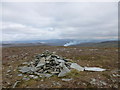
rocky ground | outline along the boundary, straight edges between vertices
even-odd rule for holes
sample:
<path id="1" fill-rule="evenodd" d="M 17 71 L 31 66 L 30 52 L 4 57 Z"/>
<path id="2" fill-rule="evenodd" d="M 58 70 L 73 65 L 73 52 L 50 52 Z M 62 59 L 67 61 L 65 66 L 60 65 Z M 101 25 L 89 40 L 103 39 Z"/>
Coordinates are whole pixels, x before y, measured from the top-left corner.
<path id="1" fill-rule="evenodd" d="M 11 88 L 15 86 L 15 87 L 20 88 L 118 88 L 118 84 L 120 75 L 118 73 L 118 49 L 116 48 L 90 48 L 74 47 L 70 47 L 50 46 L 37 46 L 35 47 L 9 47 L 3 48 L 2 53 L 2 75 L 3 83 L 2 81 L 3 87 L 4 88 Z M 24 62 L 29 62 L 35 58 L 34 56 L 38 54 L 40 54 L 46 50 L 48 50 L 52 52 L 56 52 L 56 54 L 62 57 L 69 59 L 71 59 L 76 63 L 83 67 L 85 66 L 90 67 L 98 67 L 103 68 L 108 70 L 101 72 L 82 71 L 78 71 L 74 70 L 72 71 L 67 75 L 63 77 L 51 76 L 53 77 L 46 78 L 42 78 L 32 79 L 34 78 L 24 79 L 28 77 L 28 75 L 26 74 L 22 74 L 18 71 L 18 67 Z"/>

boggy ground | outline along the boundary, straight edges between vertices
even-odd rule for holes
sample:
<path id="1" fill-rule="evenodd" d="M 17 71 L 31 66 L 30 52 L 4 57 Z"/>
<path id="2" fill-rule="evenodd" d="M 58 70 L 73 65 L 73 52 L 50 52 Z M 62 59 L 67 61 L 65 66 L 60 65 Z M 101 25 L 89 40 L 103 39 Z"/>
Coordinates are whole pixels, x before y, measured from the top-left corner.
<path id="1" fill-rule="evenodd" d="M 80 47 L 73 47 L 47 46 L 36 46 L 34 47 L 9 47 L 3 48 L 2 53 L 2 68 L 3 72 L 2 73 L 3 77 L 2 78 L 3 80 L 2 85 L 3 83 L 3 88 L 12 88 L 14 85 L 16 81 L 21 81 L 15 86 L 18 88 L 118 88 L 118 83 L 119 79 L 118 78 L 120 77 L 118 73 L 118 49 L 116 48 L 92 48 L 88 47 L 84 48 Z M 56 54 L 65 58 L 72 59 L 74 63 L 75 62 L 84 67 L 85 66 L 89 66 L 100 67 L 108 70 L 101 72 L 94 72 L 82 71 L 84 72 L 73 71 L 66 76 L 67 77 L 58 78 L 57 76 L 53 76 L 49 78 L 38 78 L 37 80 L 33 79 L 27 80 L 22 80 L 23 78 L 23 76 L 19 76 L 17 75 L 21 73 L 17 71 L 18 67 L 18 66 L 22 64 L 24 62 L 34 60 L 34 56 L 38 54 L 40 54 L 46 50 L 48 50 L 56 52 Z M 72 78 L 72 80 L 70 81 L 62 81 L 62 78 Z"/>

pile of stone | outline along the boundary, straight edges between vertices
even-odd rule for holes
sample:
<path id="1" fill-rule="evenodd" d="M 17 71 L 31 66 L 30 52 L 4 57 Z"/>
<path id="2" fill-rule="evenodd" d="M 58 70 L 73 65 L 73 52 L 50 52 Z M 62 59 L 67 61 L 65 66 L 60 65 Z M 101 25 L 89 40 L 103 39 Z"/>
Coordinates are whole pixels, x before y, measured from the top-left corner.
<path id="1" fill-rule="evenodd" d="M 84 71 L 84 68 L 79 65 L 76 63 L 72 63 L 71 60 L 67 59 L 65 59 L 55 54 L 55 52 L 49 52 L 48 50 L 44 52 L 44 53 L 36 55 L 35 59 L 31 62 L 24 62 L 22 66 L 18 68 L 20 69 L 19 70 L 20 72 L 32 75 L 36 75 L 40 77 L 51 77 L 53 75 L 58 75 L 56 76 L 60 77 L 64 76 L 71 71 L 71 69 L 75 69 L 79 71 Z"/>

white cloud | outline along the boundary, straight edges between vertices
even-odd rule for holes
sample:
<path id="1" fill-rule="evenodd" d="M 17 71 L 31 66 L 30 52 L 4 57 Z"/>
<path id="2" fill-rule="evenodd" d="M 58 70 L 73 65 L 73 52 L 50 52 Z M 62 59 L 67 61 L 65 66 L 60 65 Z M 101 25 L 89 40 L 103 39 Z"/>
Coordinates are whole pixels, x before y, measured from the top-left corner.
<path id="1" fill-rule="evenodd" d="M 55 30 L 51 31 L 50 29 L 52 28 L 35 28 L 30 26 L 26 26 L 21 24 L 13 23 L 8 23 L 10 22 L 6 23 L 3 23 L 3 40 L 9 41 L 10 40 L 23 40 L 27 39 L 25 40 L 38 39 L 49 39 L 59 38 L 59 36 L 60 32 Z M 54 38 L 53 37 L 54 35 Z"/>
<path id="2" fill-rule="evenodd" d="M 41 3 L 25 3 L 19 2 L 21 3 L 3 3 L 3 14 L 2 12 L 3 20 L 3 39 L 4 41 L 11 40 L 20 40 L 45 39 L 92 39 L 97 38 L 106 39 L 110 39 L 117 38 L 118 28 L 117 30 L 118 24 L 118 12 L 117 7 L 118 9 L 117 3 L 109 2 L 91 3 L 85 2 L 87 3 L 80 2 L 82 3 L 59 3 Z"/>

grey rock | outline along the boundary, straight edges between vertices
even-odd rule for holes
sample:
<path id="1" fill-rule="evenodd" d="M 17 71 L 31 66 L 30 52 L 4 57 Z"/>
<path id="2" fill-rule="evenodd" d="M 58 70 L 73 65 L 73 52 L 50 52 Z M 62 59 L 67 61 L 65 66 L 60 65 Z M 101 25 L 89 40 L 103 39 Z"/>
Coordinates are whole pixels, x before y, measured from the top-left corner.
<path id="1" fill-rule="evenodd" d="M 93 77 L 90 82 L 90 84 L 95 84 L 93 85 L 97 84 L 96 81 L 95 77 L 94 79 Z"/>
<path id="2" fill-rule="evenodd" d="M 23 74 L 18 74 L 18 76 L 23 76 Z"/>
<path id="3" fill-rule="evenodd" d="M 44 75 L 39 75 L 40 78 L 44 77 L 42 76 Z"/>
<path id="4" fill-rule="evenodd" d="M 33 63 L 35 62 L 30 62 L 31 65 L 35 64 Z"/>
<path id="5" fill-rule="evenodd" d="M 54 74 L 58 74 L 60 72 L 54 72 L 56 71 L 50 73 Z"/>
<path id="6" fill-rule="evenodd" d="M 71 64 L 71 62 L 66 62 L 66 64 L 70 66 Z"/>
<path id="7" fill-rule="evenodd" d="M 100 82 L 105 86 L 107 85 L 107 83 L 103 81 Z"/>
<path id="8" fill-rule="evenodd" d="M 65 63 L 62 63 L 61 66 L 63 66 L 63 70 L 61 70 L 61 71 L 58 75 L 58 77 L 63 77 L 64 76 L 69 72 L 71 71 L 63 64 Z"/>
<path id="9" fill-rule="evenodd" d="M 65 61 L 60 59 L 57 59 L 57 61 L 61 63 L 65 63 Z"/>
<path id="10" fill-rule="evenodd" d="M 36 65 L 37 68 L 45 65 L 45 63 L 38 63 L 37 67 Z"/>
<path id="11" fill-rule="evenodd" d="M 27 81 L 31 79 L 27 77 L 24 77 L 25 78 L 21 79 Z"/>
<path id="12" fill-rule="evenodd" d="M 38 70 L 36 67 L 31 67 L 31 71 L 34 72 Z"/>
<path id="13" fill-rule="evenodd" d="M 60 86 L 62 85 L 58 82 L 54 81 L 52 81 L 52 84 L 55 86 Z"/>
<path id="14" fill-rule="evenodd" d="M 84 67 L 86 71 L 105 71 L 107 69 L 104 69 L 96 67 Z"/>
<path id="15" fill-rule="evenodd" d="M 44 76 L 48 78 L 52 76 L 52 74 L 45 74 Z"/>
<path id="16" fill-rule="evenodd" d="M 6 74 L 6 76 L 9 76 L 9 74 Z"/>
<path id="17" fill-rule="evenodd" d="M 65 63 L 64 64 L 63 62 L 59 64 L 60 67 L 64 67 Z"/>
<path id="18" fill-rule="evenodd" d="M 29 75 L 29 77 L 34 79 L 38 79 L 38 76 L 33 75 Z"/>
<path id="19" fill-rule="evenodd" d="M 36 67 L 40 67 L 44 65 L 45 65 L 45 58 L 44 57 L 40 59 L 40 61 Z"/>
<path id="20" fill-rule="evenodd" d="M 42 82 L 45 80 L 41 79 Z"/>
<path id="21" fill-rule="evenodd" d="M 79 65 L 76 63 L 71 63 L 71 66 L 70 67 L 79 71 L 84 71 L 84 68 Z"/>
<path id="22" fill-rule="evenodd" d="M 41 74 L 38 72 L 34 72 L 34 74 L 39 76 Z"/>
<path id="23" fill-rule="evenodd" d="M 28 65 L 30 63 L 28 62 L 25 62 L 21 64 L 25 65 Z"/>
<path id="24" fill-rule="evenodd" d="M 50 61 L 46 61 L 46 63 L 50 63 Z"/>
<path id="25" fill-rule="evenodd" d="M 20 84 L 20 81 L 16 81 L 14 85 L 13 86 L 14 89 L 16 87 L 19 82 Z"/>
<path id="26" fill-rule="evenodd" d="M 33 75 L 29 75 L 30 78 L 33 78 L 35 76 Z"/>
<path id="27" fill-rule="evenodd" d="M 58 64 L 59 64 L 58 59 L 54 58 L 55 63 Z"/>
<path id="28" fill-rule="evenodd" d="M 53 75 L 49 74 L 42 73 L 38 75 L 40 76 L 39 77 L 43 78 L 41 77 L 47 77 L 48 78 L 52 76 Z"/>
<path id="29" fill-rule="evenodd" d="M 62 81 L 69 81 L 74 80 L 72 78 L 70 79 L 62 79 Z"/>
<path id="30" fill-rule="evenodd" d="M 50 60 L 51 56 L 52 55 L 48 56 L 47 55 L 46 60 Z"/>
<path id="31" fill-rule="evenodd" d="M 10 73 L 11 71 L 12 70 L 8 70 L 7 73 Z"/>
<path id="32" fill-rule="evenodd" d="M 34 76 L 33 79 L 38 79 L 38 76 Z"/>
<path id="33" fill-rule="evenodd" d="M 31 71 L 31 67 L 23 66 L 24 67 L 19 67 L 20 70 L 19 71 L 23 73 L 30 72 Z"/>
<path id="34" fill-rule="evenodd" d="M 12 58 L 14 58 L 18 57 L 18 55 L 12 55 Z"/>

